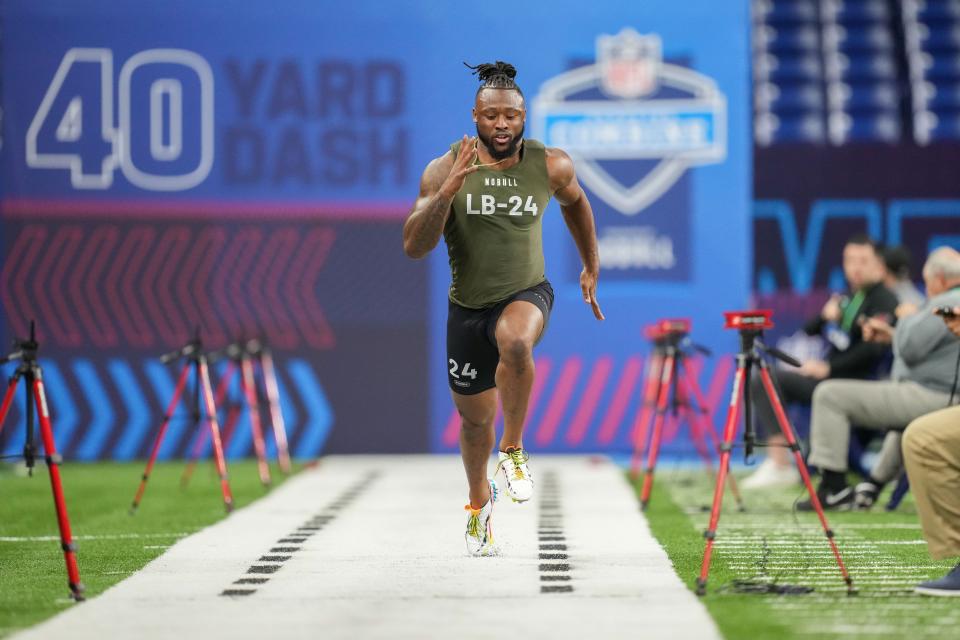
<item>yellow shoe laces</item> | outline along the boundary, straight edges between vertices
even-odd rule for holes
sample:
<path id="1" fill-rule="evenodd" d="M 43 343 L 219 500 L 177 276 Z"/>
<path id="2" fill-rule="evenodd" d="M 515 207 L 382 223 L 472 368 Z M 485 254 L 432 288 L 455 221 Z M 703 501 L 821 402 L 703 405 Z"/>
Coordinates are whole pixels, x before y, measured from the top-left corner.
<path id="1" fill-rule="evenodd" d="M 523 480 L 525 477 L 520 465 L 526 463 L 529 459 L 529 454 L 522 449 L 513 449 L 506 453 L 508 457 L 500 461 L 497 466 L 495 473 L 502 467 L 503 463 L 510 459 L 514 466 L 514 473 L 515 479 Z"/>
<path id="2" fill-rule="evenodd" d="M 482 537 L 480 520 L 479 516 L 482 510 L 483 509 L 474 509 L 469 503 L 463 508 L 470 513 L 467 525 L 467 532 L 471 537 L 480 538 Z"/>

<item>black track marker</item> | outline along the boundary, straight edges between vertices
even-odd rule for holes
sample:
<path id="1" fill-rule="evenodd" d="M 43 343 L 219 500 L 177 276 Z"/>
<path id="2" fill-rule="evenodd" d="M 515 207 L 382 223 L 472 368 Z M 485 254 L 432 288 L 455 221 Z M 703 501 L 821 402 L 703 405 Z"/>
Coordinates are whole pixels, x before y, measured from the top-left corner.
<path id="1" fill-rule="evenodd" d="M 571 582 L 569 558 L 563 522 L 564 517 L 562 501 L 556 473 L 548 470 L 542 477 L 537 529 L 539 550 L 538 559 L 542 561 L 562 561 L 560 562 L 541 562 L 538 566 L 540 582 Z M 540 592 L 544 594 L 551 593 L 569 593 L 575 591 L 572 584 L 541 584 Z"/>
<path id="2" fill-rule="evenodd" d="M 341 510 L 362 494 L 381 473 L 373 471 L 369 473 L 362 479 L 347 489 L 321 512 L 313 515 L 293 532 L 278 540 L 275 544 L 292 543 L 301 544 L 320 531 L 328 524 L 335 520 Z M 267 575 L 275 573 L 282 567 L 282 563 L 291 559 L 292 555 L 272 555 L 278 553 L 286 554 L 299 551 L 301 547 L 275 546 L 270 549 L 271 554 L 261 556 L 257 562 L 269 562 L 278 564 L 256 564 L 249 567 L 246 573 Z M 226 589 L 219 595 L 228 596 L 246 596 L 254 594 L 256 589 Z M 245 577 L 237 580 L 232 584 L 264 584 L 270 579 L 266 577 Z"/>

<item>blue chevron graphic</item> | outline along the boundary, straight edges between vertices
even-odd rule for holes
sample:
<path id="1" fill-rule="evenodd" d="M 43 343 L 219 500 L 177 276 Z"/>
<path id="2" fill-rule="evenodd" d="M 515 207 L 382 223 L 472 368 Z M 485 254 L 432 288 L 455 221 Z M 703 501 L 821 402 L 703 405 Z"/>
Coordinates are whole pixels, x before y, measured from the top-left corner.
<path id="1" fill-rule="evenodd" d="M 83 359 L 76 359 L 73 364 L 73 370 L 79 382 L 78 386 L 86 397 L 90 410 L 91 420 L 82 440 L 78 444 L 74 452 L 75 457 L 82 460 L 94 460 L 100 457 L 110 433 L 115 417 L 107 391 L 95 367 L 90 361 Z"/>
<path id="2" fill-rule="evenodd" d="M 301 433 L 294 454 L 300 458 L 307 458 L 319 455 L 333 422 L 333 414 L 322 388 L 310 364 L 303 360 L 293 360 L 287 367 L 289 373 L 307 410 L 306 423 Z"/>
<path id="3" fill-rule="evenodd" d="M 149 428 L 149 436 L 148 447 L 152 447 L 165 411 L 173 396 L 176 380 L 175 376 L 179 376 L 180 368 L 174 369 L 155 360 L 148 360 L 145 364 L 145 372 L 154 388 L 155 394 L 160 407 L 160 415 L 156 416 Z M 188 374 L 186 386 L 169 425 L 162 445 L 158 454 L 158 459 L 169 459 L 176 451 L 176 446 L 184 429 L 192 419 L 185 407 L 185 400 L 188 404 L 192 399 L 193 387 L 193 377 L 192 372 Z"/>
<path id="4" fill-rule="evenodd" d="M 55 442 L 59 452 L 63 453 L 70 450 L 76 429 L 79 422 L 79 412 L 73 398 L 72 393 L 59 367 L 53 361 L 42 359 L 40 363 L 42 367 Z"/>
<path id="5" fill-rule="evenodd" d="M 119 390 L 121 398 L 127 410 L 128 420 L 126 424 L 122 426 L 121 435 L 112 453 L 113 459 L 128 460 L 136 456 L 142 444 L 150 424 L 151 413 L 143 391 L 137 383 L 133 370 L 125 360 L 115 359 L 109 362 L 107 367 L 115 384 Z"/>

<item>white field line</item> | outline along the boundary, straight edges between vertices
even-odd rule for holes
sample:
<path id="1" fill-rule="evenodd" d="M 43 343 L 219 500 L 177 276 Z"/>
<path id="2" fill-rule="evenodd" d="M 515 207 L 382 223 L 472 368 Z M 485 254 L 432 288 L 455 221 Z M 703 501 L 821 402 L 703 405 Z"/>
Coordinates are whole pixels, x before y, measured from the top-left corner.
<path id="1" fill-rule="evenodd" d="M 741 529 L 760 529 L 774 531 L 785 530 L 796 532 L 811 530 L 819 531 L 822 535 L 822 529 L 818 524 L 801 522 L 799 526 L 794 523 L 786 524 L 773 522 L 766 524 L 759 522 L 752 523 L 738 523 L 730 526 L 730 530 Z M 845 523 L 831 528 L 838 532 L 848 529 L 863 529 L 868 530 L 875 529 L 879 530 L 892 529 L 921 530 L 920 523 L 894 523 L 886 524 L 864 523 Z M 721 517 L 720 529 L 724 528 L 723 521 Z M 698 511 L 696 515 L 704 515 Z"/>
<path id="2" fill-rule="evenodd" d="M 789 553 L 793 551 L 798 552 L 811 552 L 823 551 L 815 547 L 811 549 L 794 549 L 802 544 L 795 541 L 758 540 L 754 541 L 726 541 L 722 543 L 718 539 L 714 547 L 721 548 L 725 547 L 736 548 L 786 547 L 782 549 L 777 549 L 778 552 Z M 842 542 L 838 545 L 841 552 L 849 550 L 852 554 L 862 550 L 873 550 L 876 545 L 857 542 Z M 921 546 L 927 543 L 922 541 L 876 541 L 875 544 L 890 545 Z M 823 546 L 829 556 L 831 554 L 825 539 L 814 542 L 804 542 L 805 546 L 816 545 Z"/>
<path id="3" fill-rule="evenodd" d="M 157 538 L 182 538 L 191 535 L 191 533 L 183 532 L 176 533 L 143 533 L 121 534 L 91 535 L 83 535 L 73 536 L 73 541 L 82 540 L 101 540 L 124 539 Z M 0 536 L 0 542 L 39 542 L 60 541 L 60 536 Z"/>

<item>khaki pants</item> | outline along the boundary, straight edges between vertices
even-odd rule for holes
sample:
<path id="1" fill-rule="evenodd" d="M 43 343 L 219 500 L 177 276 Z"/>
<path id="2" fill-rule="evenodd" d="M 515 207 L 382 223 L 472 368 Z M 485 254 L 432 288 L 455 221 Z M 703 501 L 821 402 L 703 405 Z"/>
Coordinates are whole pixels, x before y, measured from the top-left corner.
<path id="1" fill-rule="evenodd" d="M 911 422 L 903 436 L 903 454 L 911 487 L 931 556 L 937 559 L 960 557 L 960 406 L 953 406 L 923 416 Z"/>

